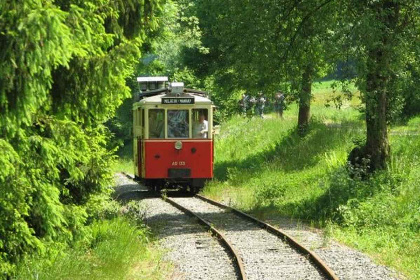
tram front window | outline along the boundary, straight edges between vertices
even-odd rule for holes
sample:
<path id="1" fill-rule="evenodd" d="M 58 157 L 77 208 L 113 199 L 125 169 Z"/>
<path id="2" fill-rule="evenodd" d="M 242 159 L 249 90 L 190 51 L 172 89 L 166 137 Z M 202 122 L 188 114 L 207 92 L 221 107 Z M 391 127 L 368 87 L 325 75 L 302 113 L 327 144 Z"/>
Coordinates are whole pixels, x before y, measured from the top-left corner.
<path id="1" fill-rule="evenodd" d="M 168 138 L 189 138 L 189 111 L 187 110 L 168 110 L 167 113 L 167 128 Z"/>
<path id="2" fill-rule="evenodd" d="M 208 110 L 206 109 L 194 109 L 192 110 L 193 126 L 193 138 L 208 138 Z"/>
<path id="3" fill-rule="evenodd" d="M 164 138 L 164 110 L 162 109 L 150 109 L 148 113 L 149 113 L 149 138 L 153 139 L 160 138 Z"/>

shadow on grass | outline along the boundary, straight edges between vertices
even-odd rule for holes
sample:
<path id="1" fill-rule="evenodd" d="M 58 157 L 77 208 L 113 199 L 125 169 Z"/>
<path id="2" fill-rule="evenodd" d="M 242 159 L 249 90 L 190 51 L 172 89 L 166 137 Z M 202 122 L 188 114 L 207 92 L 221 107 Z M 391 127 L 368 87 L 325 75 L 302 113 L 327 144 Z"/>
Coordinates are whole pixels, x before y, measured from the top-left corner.
<path id="1" fill-rule="evenodd" d="M 351 122 L 343 124 L 339 126 L 331 126 L 318 122 L 312 122 L 309 133 L 304 137 L 299 137 L 297 129 L 292 130 L 284 137 L 272 148 L 250 156 L 240 161 L 234 160 L 216 163 L 214 169 L 215 178 L 222 182 L 228 180 L 228 169 L 235 168 L 241 173 L 249 173 L 254 174 L 260 172 L 268 163 L 277 169 L 287 172 L 293 172 L 316 166 L 324 154 L 347 142 L 351 141 L 352 137 L 356 137 L 355 132 L 359 127 L 357 122 Z"/>
<path id="2" fill-rule="evenodd" d="M 377 194 L 382 193 L 393 195 L 396 193 L 396 187 L 402 179 L 386 171 L 377 172 L 367 179 L 353 178 L 349 175 L 347 168 L 345 166 L 341 166 L 330 172 L 325 174 L 325 178 L 326 184 L 323 189 L 324 191 L 316 196 L 305 197 L 301 200 L 297 200 L 286 202 L 279 200 L 279 203 L 267 205 L 255 205 L 250 211 L 254 213 L 280 213 L 285 216 L 296 218 L 303 221 L 314 221 L 322 226 L 325 222 L 332 221 L 339 224 L 345 223 L 345 216 L 349 215 L 363 203 L 368 201 Z M 368 215 L 375 215 L 371 213 Z"/>

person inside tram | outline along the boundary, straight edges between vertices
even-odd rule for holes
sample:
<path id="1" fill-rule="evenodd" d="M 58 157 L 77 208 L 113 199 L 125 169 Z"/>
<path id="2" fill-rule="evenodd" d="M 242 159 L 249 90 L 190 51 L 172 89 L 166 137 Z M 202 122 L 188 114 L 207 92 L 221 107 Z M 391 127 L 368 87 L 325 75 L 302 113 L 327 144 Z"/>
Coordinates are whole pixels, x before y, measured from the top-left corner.
<path id="1" fill-rule="evenodd" d="M 156 110 L 149 110 L 149 138 L 164 138 L 164 111 L 162 110 L 158 110 L 154 109 Z"/>
<path id="2" fill-rule="evenodd" d="M 208 134 L 208 122 L 205 118 L 205 117 L 204 113 L 200 113 L 198 122 L 196 122 L 194 126 L 193 131 L 194 138 L 207 138 Z"/>

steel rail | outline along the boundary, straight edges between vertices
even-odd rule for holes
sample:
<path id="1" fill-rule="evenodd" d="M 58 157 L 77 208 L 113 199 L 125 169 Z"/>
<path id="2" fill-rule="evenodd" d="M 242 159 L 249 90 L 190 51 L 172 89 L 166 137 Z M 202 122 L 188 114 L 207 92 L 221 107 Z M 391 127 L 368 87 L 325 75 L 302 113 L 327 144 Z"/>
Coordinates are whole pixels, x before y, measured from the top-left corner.
<path id="1" fill-rule="evenodd" d="M 129 174 L 125 172 L 121 172 L 121 175 L 122 173 L 125 177 L 134 181 L 137 183 L 138 183 L 135 178 L 135 177 L 130 174 Z"/>
<path id="2" fill-rule="evenodd" d="M 238 274 L 238 278 L 241 280 L 247 280 L 245 272 L 244 265 L 241 258 L 236 250 L 230 242 L 228 242 L 224 235 L 215 228 L 208 222 L 190 210 L 177 203 L 173 200 L 167 197 L 162 195 L 161 198 L 186 214 L 195 218 L 199 221 L 198 222 L 210 230 L 218 239 L 218 241 L 222 243 L 228 250 L 231 255 L 236 263 L 236 267 Z M 125 177 L 134 181 L 138 183 L 133 176 L 125 172 L 121 172 Z"/>
<path id="3" fill-rule="evenodd" d="M 280 238 L 286 242 L 292 247 L 294 248 L 303 255 L 310 259 L 315 265 L 324 275 L 328 279 L 333 280 L 337 280 L 339 279 L 329 266 L 314 252 L 308 249 L 302 245 L 289 235 L 279 229 L 274 227 L 269 224 L 259 220 L 243 212 L 200 195 L 195 195 L 195 197 L 200 199 L 213 205 L 230 211 L 239 216 L 247 219 L 253 222 L 259 226 L 264 229 Z"/>
<path id="4" fill-rule="evenodd" d="M 246 276 L 243 262 L 238 253 L 231 243 L 227 240 L 223 234 L 215 228 L 208 222 L 198 215 L 194 213 L 190 210 L 177 203 L 173 200 L 167 197 L 162 196 L 162 199 L 167 202 L 183 212 L 197 219 L 199 223 L 208 228 L 218 239 L 228 250 L 234 259 L 236 263 L 237 268 L 239 275 L 238 274 L 239 279 L 246 280 Z"/>

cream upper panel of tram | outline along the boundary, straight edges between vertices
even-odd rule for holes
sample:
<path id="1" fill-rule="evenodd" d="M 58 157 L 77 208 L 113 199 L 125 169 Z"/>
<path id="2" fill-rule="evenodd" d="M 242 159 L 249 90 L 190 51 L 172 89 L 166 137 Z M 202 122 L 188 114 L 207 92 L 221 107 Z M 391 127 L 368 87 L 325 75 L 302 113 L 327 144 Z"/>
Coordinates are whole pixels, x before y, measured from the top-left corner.
<path id="1" fill-rule="evenodd" d="M 160 94 L 160 95 L 153 96 L 145 98 L 133 104 L 133 109 L 144 106 L 145 105 L 156 105 L 173 106 L 177 106 L 182 104 L 162 104 L 162 98 L 168 98 L 166 97 L 175 98 L 194 98 L 194 104 L 184 104 L 181 106 L 207 105 L 211 105 L 214 103 L 209 99 L 201 96 L 193 95 L 186 94 L 180 97 L 168 96 L 164 94 Z"/>

